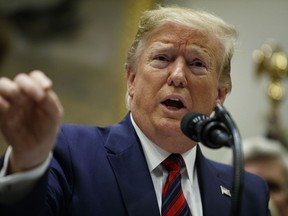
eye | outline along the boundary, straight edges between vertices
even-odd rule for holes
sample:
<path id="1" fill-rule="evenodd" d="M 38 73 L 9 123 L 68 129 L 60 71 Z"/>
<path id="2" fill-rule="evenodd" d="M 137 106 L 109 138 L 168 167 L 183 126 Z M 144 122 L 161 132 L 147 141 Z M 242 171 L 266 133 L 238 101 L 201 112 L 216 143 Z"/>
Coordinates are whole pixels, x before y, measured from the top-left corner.
<path id="1" fill-rule="evenodd" d="M 206 66 L 203 62 L 199 60 L 197 60 L 193 61 L 191 64 L 190 62 L 190 66 L 195 67 L 206 67 Z"/>
<path id="2" fill-rule="evenodd" d="M 157 55 L 153 57 L 151 62 L 151 66 L 157 68 L 161 69 L 167 67 L 171 61 L 171 59 L 166 55 Z"/>
<path id="3" fill-rule="evenodd" d="M 154 60 L 165 61 L 169 61 L 168 57 L 164 55 L 158 55 L 160 56 L 156 56 L 154 59 Z"/>
<path id="4" fill-rule="evenodd" d="M 208 71 L 206 63 L 203 61 L 198 59 L 196 60 L 195 60 L 190 63 L 189 64 L 190 70 L 191 70 L 193 74 L 198 75 L 203 75 L 207 74 Z"/>

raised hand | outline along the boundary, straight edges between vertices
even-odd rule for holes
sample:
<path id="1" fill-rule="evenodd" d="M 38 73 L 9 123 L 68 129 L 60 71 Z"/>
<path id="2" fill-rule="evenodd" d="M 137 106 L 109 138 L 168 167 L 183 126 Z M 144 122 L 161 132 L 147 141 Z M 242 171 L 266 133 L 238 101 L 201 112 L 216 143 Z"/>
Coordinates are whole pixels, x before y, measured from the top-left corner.
<path id="1" fill-rule="evenodd" d="M 42 71 L 33 71 L 28 74 L 19 74 L 13 80 L 3 77 L 0 80 L 0 129 L 8 145 L 12 145 L 12 151 L 9 160 L 9 172 L 13 173 L 30 169 L 42 163 L 47 157 L 50 151 L 53 149 L 56 137 L 58 133 L 59 127 L 63 113 L 63 108 L 56 94 L 52 89 L 52 82 Z"/>

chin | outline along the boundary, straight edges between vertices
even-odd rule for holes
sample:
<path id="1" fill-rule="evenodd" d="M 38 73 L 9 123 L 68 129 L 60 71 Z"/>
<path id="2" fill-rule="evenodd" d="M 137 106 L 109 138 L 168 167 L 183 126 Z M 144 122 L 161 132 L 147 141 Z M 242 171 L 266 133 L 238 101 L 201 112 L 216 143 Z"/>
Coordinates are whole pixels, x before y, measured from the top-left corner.
<path id="1" fill-rule="evenodd" d="M 183 135 L 182 134 L 180 127 L 180 123 L 179 120 L 172 120 L 174 121 L 169 120 L 165 120 L 161 122 L 158 122 L 158 125 L 161 131 L 162 131 L 166 134 L 168 135 L 166 136 L 175 136 L 175 135 L 179 136 L 179 134 Z"/>

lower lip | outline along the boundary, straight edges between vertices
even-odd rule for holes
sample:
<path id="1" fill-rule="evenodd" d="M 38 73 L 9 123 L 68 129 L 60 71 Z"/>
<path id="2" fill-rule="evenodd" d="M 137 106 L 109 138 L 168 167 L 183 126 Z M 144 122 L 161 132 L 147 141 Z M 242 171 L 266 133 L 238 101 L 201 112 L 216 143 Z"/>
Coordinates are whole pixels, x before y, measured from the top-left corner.
<path id="1" fill-rule="evenodd" d="M 171 113 L 172 112 L 173 113 L 178 112 L 176 113 L 180 112 L 183 112 L 184 108 L 178 108 L 166 106 L 162 104 L 161 104 L 165 111 L 167 111 Z"/>

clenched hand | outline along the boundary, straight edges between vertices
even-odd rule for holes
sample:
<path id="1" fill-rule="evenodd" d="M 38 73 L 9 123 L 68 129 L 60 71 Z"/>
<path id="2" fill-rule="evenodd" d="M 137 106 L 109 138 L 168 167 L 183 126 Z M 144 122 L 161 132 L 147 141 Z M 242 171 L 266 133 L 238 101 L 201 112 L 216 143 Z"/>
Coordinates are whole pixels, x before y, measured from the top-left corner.
<path id="1" fill-rule="evenodd" d="M 31 169 L 43 162 L 47 157 L 49 153 L 53 148 L 63 113 L 63 108 L 56 94 L 52 89 L 52 82 L 42 71 L 33 71 L 28 74 L 18 74 L 13 81 L 3 76 L 0 80 L 0 129 L 8 145 L 12 145 L 12 151 L 9 160 L 9 173 L 14 173 Z"/>

